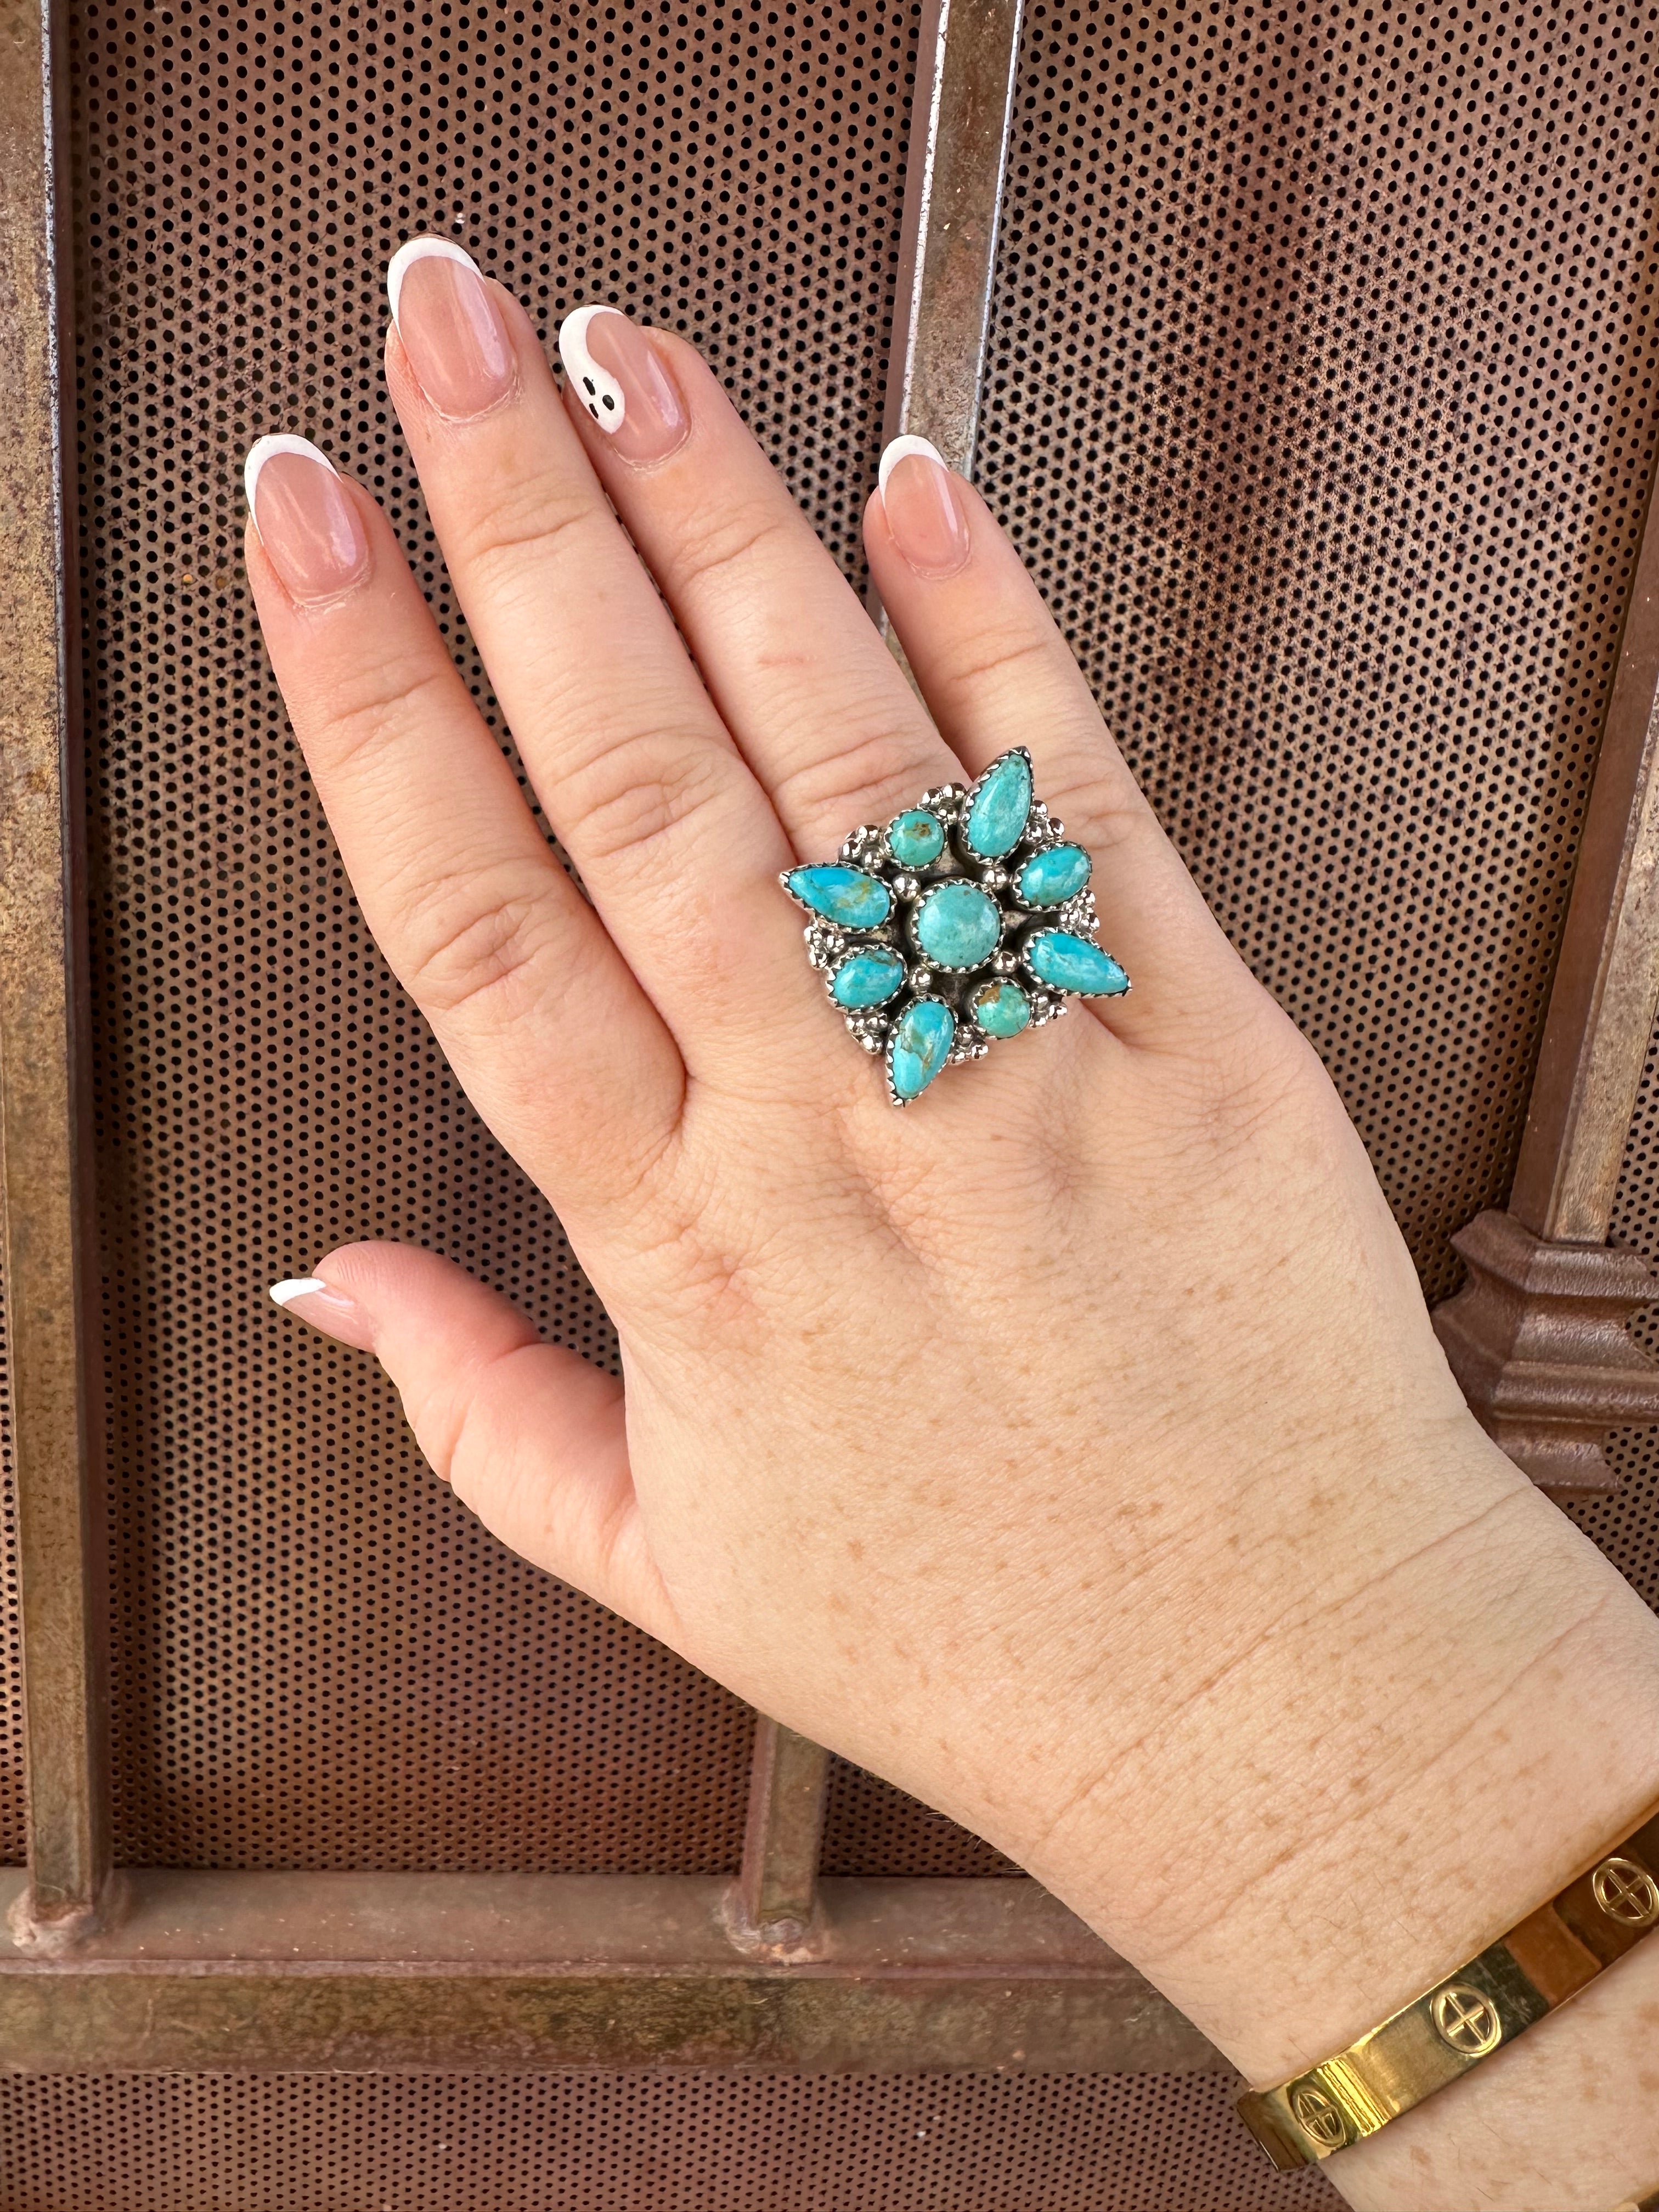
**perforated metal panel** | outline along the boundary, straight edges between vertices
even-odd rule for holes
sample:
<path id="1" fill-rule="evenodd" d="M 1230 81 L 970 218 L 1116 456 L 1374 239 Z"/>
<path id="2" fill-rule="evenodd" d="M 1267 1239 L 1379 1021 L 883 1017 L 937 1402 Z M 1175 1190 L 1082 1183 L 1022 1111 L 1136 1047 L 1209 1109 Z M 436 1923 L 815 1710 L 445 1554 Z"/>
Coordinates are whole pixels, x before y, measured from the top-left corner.
<path id="1" fill-rule="evenodd" d="M 995 354 L 977 472 L 1062 621 L 1130 761 L 1231 937 L 1324 1055 L 1362 1132 L 1434 1298 L 1457 1279 L 1447 1237 L 1507 1188 L 1650 477 L 1656 391 L 1652 272 L 1655 9 L 1645 5 L 1179 6 L 1092 10 L 1030 0 L 995 307 Z"/>
<path id="2" fill-rule="evenodd" d="M 632 1630 L 503 1554 L 422 1469 L 373 1364 L 276 1317 L 264 1289 L 343 1237 L 386 1234 L 434 1244 L 512 1293 L 558 1339 L 610 1362 L 611 1331 L 540 1200 L 481 1128 L 368 940 L 285 726 L 240 574 L 240 456 L 261 430 L 303 431 L 372 486 L 393 518 L 479 694 L 485 683 L 459 623 L 380 378 L 384 265 L 404 236 L 433 228 L 457 235 L 550 326 L 583 299 L 614 298 L 702 345 L 842 558 L 855 567 L 858 512 L 876 459 L 915 28 L 913 8 L 218 7 L 204 2 L 144 13 L 89 0 L 71 18 L 80 240 L 81 488 L 94 853 L 97 1115 L 112 1433 L 117 1856 L 139 1863 L 721 1871 L 737 1863 L 750 1722 L 736 1703 Z"/>
<path id="3" fill-rule="evenodd" d="M 560 2076 L 205 2076 L 0 2080 L 0 2163 L 9 2212 L 1326 2212 L 1339 2201 L 1317 2176 L 1275 2177 L 1231 2112 L 1217 2077 L 763 2077 L 587 2074 Z"/>

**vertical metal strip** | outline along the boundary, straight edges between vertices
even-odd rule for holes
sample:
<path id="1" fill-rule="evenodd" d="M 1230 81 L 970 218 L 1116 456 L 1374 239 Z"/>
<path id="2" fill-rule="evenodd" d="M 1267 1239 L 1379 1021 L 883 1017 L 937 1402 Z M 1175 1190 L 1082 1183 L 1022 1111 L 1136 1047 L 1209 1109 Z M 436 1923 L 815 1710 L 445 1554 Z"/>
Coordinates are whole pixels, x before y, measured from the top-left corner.
<path id="1" fill-rule="evenodd" d="M 746 1949 L 763 1948 L 788 1953 L 807 1942 L 816 1918 L 818 1871 L 829 1770 L 829 1753 L 819 1746 L 763 1716 L 757 1721 L 742 1869 L 734 1893 L 731 1921 L 733 1936 Z"/>
<path id="2" fill-rule="evenodd" d="M 1642 1072 L 1659 1007 L 1659 525 L 1650 505 L 1639 553 L 1509 1212 L 1534 1233 L 1550 1241 L 1599 1245 L 1606 1241 Z"/>
<path id="3" fill-rule="evenodd" d="M 0 61 L 0 614 L 7 635 L 0 665 L 0 1216 L 8 1285 L 21 1608 L 32 1932 L 42 1942 L 70 1935 L 91 1920 L 105 1888 L 109 1857 L 99 1498 L 94 1476 L 96 1405 L 85 1316 L 89 1146 L 85 1125 L 86 1008 L 81 782 L 64 425 L 65 304 L 59 289 L 59 243 L 67 240 L 60 117 L 50 0 L 8 7 Z"/>
<path id="4" fill-rule="evenodd" d="M 994 266 L 1020 41 L 1022 0 L 927 0 L 921 25 L 884 428 L 884 440 L 908 434 L 929 438 L 955 470 L 971 476 L 981 400 Z"/>

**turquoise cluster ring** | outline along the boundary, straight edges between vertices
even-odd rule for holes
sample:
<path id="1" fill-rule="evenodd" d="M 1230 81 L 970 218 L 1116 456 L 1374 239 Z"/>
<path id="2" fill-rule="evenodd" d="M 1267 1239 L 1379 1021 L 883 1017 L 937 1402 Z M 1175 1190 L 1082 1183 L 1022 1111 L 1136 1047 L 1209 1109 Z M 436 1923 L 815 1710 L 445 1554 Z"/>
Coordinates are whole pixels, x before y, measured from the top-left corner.
<path id="1" fill-rule="evenodd" d="M 801 866 L 781 874 L 781 887 L 811 917 L 805 934 L 810 963 L 823 973 L 829 997 L 864 1050 L 884 1058 L 890 1102 L 902 1108 L 921 1094 L 946 1067 L 984 1058 L 993 1044 L 1059 1017 L 1071 997 L 1120 997 L 1130 988 L 1127 975 L 1098 942 L 1091 858 L 1035 795 L 1030 753 L 1016 747 L 996 759 L 971 787 L 951 784 L 931 791 L 883 827 L 862 825 L 844 841 L 838 864 Z"/>

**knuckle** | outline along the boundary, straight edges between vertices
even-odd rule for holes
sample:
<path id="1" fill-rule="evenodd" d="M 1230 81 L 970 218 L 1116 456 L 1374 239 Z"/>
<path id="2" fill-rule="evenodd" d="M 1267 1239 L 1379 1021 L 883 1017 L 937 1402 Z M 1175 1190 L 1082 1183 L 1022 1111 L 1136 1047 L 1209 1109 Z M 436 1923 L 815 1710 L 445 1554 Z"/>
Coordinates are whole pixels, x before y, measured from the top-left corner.
<path id="1" fill-rule="evenodd" d="M 571 771 L 565 793 L 571 820 L 579 823 L 582 863 L 638 860 L 658 850 L 676 854 L 701 817 L 715 805 L 725 782 L 717 749 L 711 740 L 653 731 L 638 732 L 608 745 L 584 766 Z"/>
<path id="2" fill-rule="evenodd" d="M 981 630 L 975 641 L 973 651 L 951 665 L 949 679 L 953 686 L 963 690 L 1000 683 L 1015 675 L 1047 669 L 1053 665 L 1055 641 L 1052 635 L 1039 634 L 1023 625 L 1005 629 Z"/>
<path id="3" fill-rule="evenodd" d="M 762 556 L 793 534 L 789 518 L 751 504 L 710 517 L 699 527 L 688 528 L 676 548 L 672 564 L 676 587 L 705 587 L 727 576 L 741 577 Z"/>
<path id="4" fill-rule="evenodd" d="M 544 901 L 520 879 L 492 884 L 480 873 L 465 878 L 441 877 L 430 883 L 407 917 L 406 931 L 410 949 L 405 981 L 424 1012 L 441 1018 L 498 1011 L 505 1018 L 522 1010 L 547 943 L 547 917 Z"/>
<path id="5" fill-rule="evenodd" d="M 385 660 L 338 690 L 332 699 L 320 738 L 331 766 L 367 769 L 407 733 L 428 709 L 443 703 L 455 681 L 451 666 L 434 667 L 423 659 L 410 656 Z"/>
<path id="6" fill-rule="evenodd" d="M 608 519 L 590 496 L 544 473 L 532 472 L 495 484 L 451 536 L 448 549 L 452 560 L 473 570 L 486 585 L 495 572 L 506 567 L 517 570 L 565 554 L 580 534 Z"/>
<path id="7" fill-rule="evenodd" d="M 854 827 L 855 816 L 887 814 L 912 801 L 923 784 L 947 780 L 953 769 L 939 741 L 911 728 L 878 720 L 830 752 L 814 754 L 787 770 L 774 784 L 774 799 L 787 821 L 815 825 L 822 819 L 840 836 Z"/>

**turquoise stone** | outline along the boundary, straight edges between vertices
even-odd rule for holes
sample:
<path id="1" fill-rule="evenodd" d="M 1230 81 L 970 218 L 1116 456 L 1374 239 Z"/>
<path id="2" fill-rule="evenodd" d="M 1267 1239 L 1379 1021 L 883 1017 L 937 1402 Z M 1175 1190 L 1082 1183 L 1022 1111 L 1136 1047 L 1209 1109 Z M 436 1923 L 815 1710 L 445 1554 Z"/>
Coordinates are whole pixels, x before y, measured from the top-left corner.
<path id="1" fill-rule="evenodd" d="M 992 1037 L 1005 1038 L 1019 1034 L 1031 1019 L 1031 1005 L 1027 993 L 1016 982 L 997 980 L 983 986 L 975 994 L 971 1004 L 974 1019 L 981 1030 Z"/>
<path id="2" fill-rule="evenodd" d="M 1129 989 L 1129 978 L 1118 963 L 1093 942 L 1060 930 L 1045 930 L 1034 936 L 1024 947 L 1024 958 L 1035 977 L 1057 990 L 1083 995 L 1119 995 Z"/>
<path id="3" fill-rule="evenodd" d="M 987 771 L 975 789 L 966 821 L 965 839 L 970 849 L 981 858 L 997 859 L 1009 852 L 1019 841 L 1024 830 L 1033 797 L 1032 772 L 1028 757 L 1016 750 L 1006 753 Z"/>
<path id="4" fill-rule="evenodd" d="M 950 1008 L 940 1001 L 925 998 L 911 1003 L 895 1024 L 888 1047 L 888 1069 L 894 1093 L 902 1103 L 913 1099 L 928 1086 L 946 1064 L 955 1037 L 955 1018 Z"/>
<path id="5" fill-rule="evenodd" d="M 884 1004 L 897 992 L 905 980 L 906 966 L 898 954 L 884 947 L 878 946 L 850 954 L 836 966 L 831 980 L 831 996 L 838 1006 L 849 1010 L 866 1008 Z"/>
<path id="6" fill-rule="evenodd" d="M 1001 934 L 1001 913 L 994 899 L 978 885 L 958 878 L 945 882 L 927 891 L 915 909 L 911 927 L 915 941 L 927 957 L 943 969 L 960 970 L 979 966 L 995 950 Z"/>
<path id="7" fill-rule="evenodd" d="M 889 825 L 886 835 L 888 848 L 899 865 L 909 868 L 925 867 L 938 859 L 944 848 L 945 834 L 941 823 L 931 811 L 919 808 L 899 814 Z"/>
<path id="8" fill-rule="evenodd" d="M 791 896 L 805 907 L 843 927 L 860 930 L 877 927 L 887 919 L 892 902 L 888 887 L 878 878 L 860 870 L 840 865 L 799 866 L 787 873 L 783 881 Z"/>
<path id="9" fill-rule="evenodd" d="M 1085 889 L 1091 875 L 1091 860 L 1081 846 L 1063 844 L 1032 854 L 1018 869 L 1015 881 L 1016 894 L 1022 904 L 1034 908 L 1059 906 Z"/>

